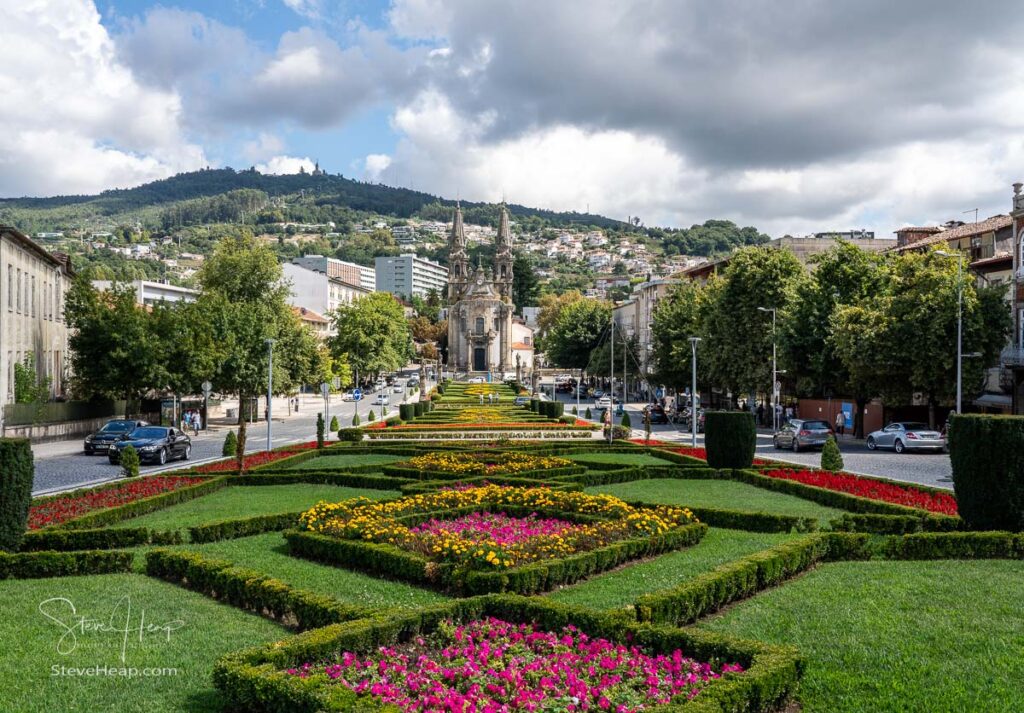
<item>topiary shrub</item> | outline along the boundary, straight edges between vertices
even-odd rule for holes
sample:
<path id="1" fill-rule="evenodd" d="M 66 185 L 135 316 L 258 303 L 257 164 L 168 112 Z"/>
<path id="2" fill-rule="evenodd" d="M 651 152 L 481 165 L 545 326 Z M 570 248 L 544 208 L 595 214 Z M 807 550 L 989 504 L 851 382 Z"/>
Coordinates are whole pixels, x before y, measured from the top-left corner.
<path id="1" fill-rule="evenodd" d="M 578 415 L 578 410 L 577 406 L 574 405 L 571 410 L 571 413 L 574 415 Z"/>
<path id="2" fill-rule="evenodd" d="M 624 427 L 620 425 L 614 425 L 613 427 L 612 434 L 613 440 L 622 440 L 629 439 L 632 433 L 630 428 Z"/>
<path id="3" fill-rule="evenodd" d="M 360 418 L 358 414 L 359 413 L 354 413 L 351 423 L 352 427 L 356 427 L 360 425 Z"/>
<path id="4" fill-rule="evenodd" d="M 363 438 L 363 433 L 361 429 L 357 428 L 345 428 L 338 431 L 338 437 L 339 441 L 352 442 L 360 442 Z"/>
<path id="5" fill-rule="evenodd" d="M 323 448 L 325 435 L 325 424 L 323 416 L 323 413 L 318 413 L 317 417 L 316 430 L 317 448 Z"/>
<path id="6" fill-rule="evenodd" d="M 561 417 L 564 413 L 564 404 L 561 402 L 548 402 L 551 404 L 550 409 L 550 414 L 552 418 L 557 418 Z"/>
<path id="7" fill-rule="evenodd" d="M 953 476 L 954 492 L 957 500 L 959 515 L 971 529 L 1024 531 L 1024 418 L 1007 416 L 959 415 L 953 417 L 949 430 L 949 445 Z"/>
<path id="8" fill-rule="evenodd" d="M 844 462 L 839 448 L 835 438 L 831 435 L 827 440 L 823 448 L 821 458 L 821 469 L 834 472 L 841 471 L 844 467 Z"/>
<path id="9" fill-rule="evenodd" d="M 756 444 L 756 430 L 753 415 L 745 411 L 707 411 L 705 418 L 705 443 L 708 465 L 716 469 L 739 469 L 748 468 L 752 465 Z"/>
<path id="10" fill-rule="evenodd" d="M 628 411 L 624 410 L 621 421 L 621 425 L 626 428 L 632 428 L 631 419 Z"/>
<path id="11" fill-rule="evenodd" d="M 0 442 L 0 550 L 15 551 L 21 544 L 26 531 L 34 474 L 33 457 L 29 440 L 22 438 L 2 438 Z"/>
<path id="12" fill-rule="evenodd" d="M 399 406 L 399 413 L 401 421 L 411 421 L 415 416 L 415 409 L 414 404 L 408 403 L 404 403 Z"/>
<path id="13" fill-rule="evenodd" d="M 372 422 L 376 419 L 376 415 L 372 409 L 368 412 L 367 420 L 368 418 L 368 422 Z"/>
<path id="14" fill-rule="evenodd" d="M 591 410 L 588 406 L 585 411 L 585 418 L 589 420 L 592 419 L 592 414 Z"/>
<path id="15" fill-rule="evenodd" d="M 338 421 L 337 416 L 332 416 L 329 429 L 333 432 L 339 431 L 339 425 Z"/>
<path id="16" fill-rule="evenodd" d="M 222 455 L 226 457 L 236 456 L 237 447 L 237 438 L 233 430 L 229 430 L 225 437 L 222 449 Z"/>
<path id="17" fill-rule="evenodd" d="M 126 478 L 138 477 L 140 462 L 138 453 L 133 446 L 127 445 L 121 452 L 120 457 L 121 473 Z"/>

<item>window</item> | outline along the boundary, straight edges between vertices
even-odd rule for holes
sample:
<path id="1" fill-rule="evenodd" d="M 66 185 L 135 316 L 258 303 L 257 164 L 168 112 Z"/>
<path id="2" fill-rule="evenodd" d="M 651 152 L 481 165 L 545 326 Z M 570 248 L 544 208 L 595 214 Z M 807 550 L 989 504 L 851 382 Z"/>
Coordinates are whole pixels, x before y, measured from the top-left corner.
<path id="1" fill-rule="evenodd" d="M 31 316 L 34 317 L 36 316 L 36 292 L 35 275 L 32 275 L 31 280 L 31 291 L 30 308 Z"/>
<path id="2" fill-rule="evenodd" d="M 482 334 L 484 331 L 484 327 L 485 321 L 483 317 L 478 317 L 475 322 L 476 326 L 475 330 L 478 334 Z"/>
<path id="3" fill-rule="evenodd" d="M 13 267 L 9 263 L 7 273 L 7 288 L 8 286 L 7 299 L 8 309 L 10 312 L 13 308 Z"/>

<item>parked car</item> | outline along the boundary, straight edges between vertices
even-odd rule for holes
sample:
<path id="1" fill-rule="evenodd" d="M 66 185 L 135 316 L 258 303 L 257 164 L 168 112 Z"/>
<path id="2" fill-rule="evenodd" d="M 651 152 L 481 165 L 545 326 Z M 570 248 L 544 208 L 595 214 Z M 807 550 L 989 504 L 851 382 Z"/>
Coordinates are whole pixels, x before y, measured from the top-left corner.
<path id="1" fill-rule="evenodd" d="M 514 400 L 514 406 L 528 406 L 530 402 L 530 396 L 517 396 Z"/>
<path id="2" fill-rule="evenodd" d="M 133 430 L 148 425 L 147 421 L 137 420 L 114 419 L 109 421 L 100 429 L 96 432 L 87 436 L 84 440 L 84 454 L 89 455 L 99 452 L 106 453 L 111 445 Z"/>
<path id="3" fill-rule="evenodd" d="M 831 425 L 826 420 L 814 420 L 790 419 L 774 434 L 773 442 L 776 449 L 791 448 L 795 453 L 805 448 L 822 448 L 833 433 Z"/>
<path id="4" fill-rule="evenodd" d="M 594 399 L 599 399 L 603 397 L 605 392 L 601 389 L 595 389 L 592 393 L 592 395 L 596 398 Z"/>
<path id="5" fill-rule="evenodd" d="M 376 397 L 372 403 L 375 405 L 388 405 L 390 402 L 390 396 L 386 393 L 381 393 Z"/>
<path id="6" fill-rule="evenodd" d="M 413 378 L 408 379 L 407 384 L 408 387 L 411 388 L 417 387 L 419 383 L 418 378 L 413 377 Z"/>
<path id="7" fill-rule="evenodd" d="M 941 453 L 946 445 L 941 433 L 937 430 L 929 428 L 927 424 L 920 422 L 894 422 L 880 430 L 870 433 L 866 440 L 867 447 L 871 450 L 878 448 L 892 448 L 897 453 L 902 453 L 906 450 L 933 450 Z"/>
<path id="8" fill-rule="evenodd" d="M 133 430 L 112 446 L 107 453 L 111 464 L 119 464 L 122 450 L 129 445 L 133 446 L 138 453 L 140 462 L 154 462 L 163 465 L 169 460 L 179 458 L 187 461 L 191 456 L 191 440 L 188 435 L 174 428 L 147 425 Z"/>

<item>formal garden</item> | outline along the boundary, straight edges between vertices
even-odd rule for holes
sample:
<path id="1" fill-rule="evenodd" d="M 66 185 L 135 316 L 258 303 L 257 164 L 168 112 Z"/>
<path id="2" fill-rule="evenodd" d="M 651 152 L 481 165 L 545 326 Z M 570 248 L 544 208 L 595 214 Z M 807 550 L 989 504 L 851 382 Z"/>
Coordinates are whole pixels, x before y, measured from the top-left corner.
<path id="1" fill-rule="evenodd" d="M 515 406 L 515 387 L 498 386 L 483 407 L 474 384 L 448 384 L 431 405 L 404 411 L 387 427 L 344 428 L 319 440 L 258 454 L 200 466 L 29 501 L 32 459 L 25 441 L 1 441 L 0 592 L 5 603 L 0 694 L 3 710 L 99 711 L 585 711 L 1007 711 L 1024 709 L 1024 623 L 1018 598 L 1024 584 L 1024 502 L 1021 483 L 1024 433 L 1020 420 L 961 416 L 954 423 L 952 442 L 956 492 L 753 459 L 752 423 L 743 414 L 708 414 L 707 450 L 641 439 L 600 440 L 587 426 L 585 438 L 545 430 L 578 427 L 536 402 Z M 422 427 L 431 437 L 373 439 L 372 432 Z M 469 439 L 455 435 L 475 427 L 487 436 Z"/>

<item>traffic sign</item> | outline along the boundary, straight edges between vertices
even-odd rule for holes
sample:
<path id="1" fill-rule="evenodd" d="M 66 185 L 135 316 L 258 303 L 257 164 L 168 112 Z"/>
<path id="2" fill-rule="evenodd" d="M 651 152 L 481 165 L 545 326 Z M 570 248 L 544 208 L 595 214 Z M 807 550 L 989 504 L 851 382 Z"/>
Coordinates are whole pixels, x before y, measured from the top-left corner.
<path id="1" fill-rule="evenodd" d="M 353 397 L 356 401 L 361 400 L 362 396 L 362 392 L 361 389 L 357 388 L 353 390 Z"/>
<path id="2" fill-rule="evenodd" d="M 212 384 L 208 381 L 204 381 L 201 385 L 202 391 L 204 396 L 208 397 L 212 390 Z"/>
<path id="3" fill-rule="evenodd" d="M 661 388 L 657 388 L 655 393 L 656 397 L 656 398 L 660 399 L 664 397 L 664 390 Z"/>
<path id="4" fill-rule="evenodd" d="M 323 397 L 326 398 L 329 396 L 330 390 L 330 386 L 327 382 L 323 382 L 320 386 L 321 392 Z"/>

